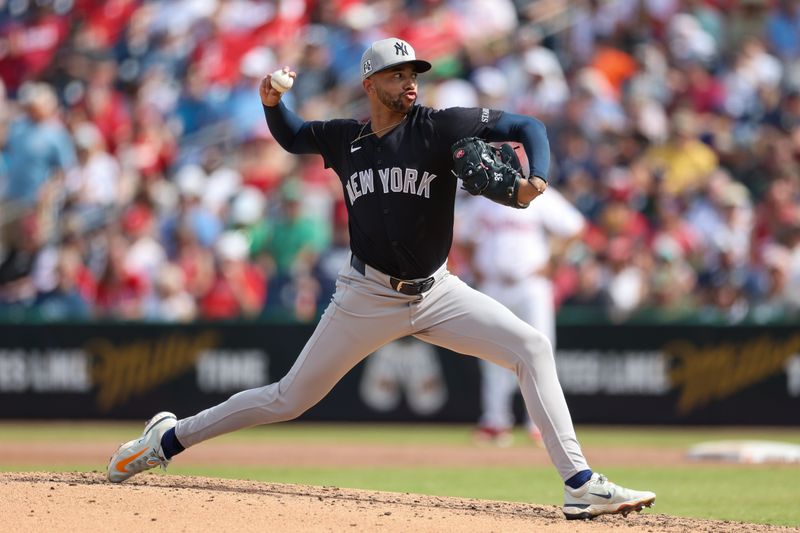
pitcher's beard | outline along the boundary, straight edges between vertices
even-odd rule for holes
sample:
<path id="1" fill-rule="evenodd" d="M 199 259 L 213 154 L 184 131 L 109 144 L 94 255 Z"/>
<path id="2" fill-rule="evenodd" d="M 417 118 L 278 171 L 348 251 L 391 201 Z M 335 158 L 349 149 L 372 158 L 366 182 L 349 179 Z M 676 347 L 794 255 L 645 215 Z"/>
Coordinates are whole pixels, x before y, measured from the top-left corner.
<path id="1" fill-rule="evenodd" d="M 392 97 L 391 95 L 380 88 L 376 87 L 376 92 L 379 99 L 385 106 L 394 112 L 404 115 L 408 113 L 413 103 L 408 103 L 402 94 L 396 97 Z"/>

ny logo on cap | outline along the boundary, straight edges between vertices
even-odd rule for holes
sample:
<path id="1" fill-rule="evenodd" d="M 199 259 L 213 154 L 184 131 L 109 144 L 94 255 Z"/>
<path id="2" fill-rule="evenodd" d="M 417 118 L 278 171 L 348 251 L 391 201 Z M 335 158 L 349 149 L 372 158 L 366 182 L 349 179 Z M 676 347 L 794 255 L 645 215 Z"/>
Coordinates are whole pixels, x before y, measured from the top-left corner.
<path id="1" fill-rule="evenodd" d="M 364 62 L 363 67 L 363 73 L 365 74 L 370 73 L 372 69 L 371 60 L 368 59 Z"/>
<path id="2" fill-rule="evenodd" d="M 403 41 L 399 41 L 394 44 L 395 52 L 396 50 L 396 55 L 400 55 L 407 56 L 408 54 L 406 43 L 402 42 Z"/>

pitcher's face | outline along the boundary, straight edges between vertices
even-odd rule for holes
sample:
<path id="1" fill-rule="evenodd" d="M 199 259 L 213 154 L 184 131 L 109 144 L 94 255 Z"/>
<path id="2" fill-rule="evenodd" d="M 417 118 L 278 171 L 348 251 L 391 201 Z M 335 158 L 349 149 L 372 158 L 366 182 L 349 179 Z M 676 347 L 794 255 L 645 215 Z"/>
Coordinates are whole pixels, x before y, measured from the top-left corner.
<path id="1" fill-rule="evenodd" d="M 396 66 L 374 74 L 368 79 L 375 91 L 375 95 L 380 102 L 392 111 L 403 114 L 408 113 L 417 98 L 417 73 L 412 64 L 405 64 Z"/>

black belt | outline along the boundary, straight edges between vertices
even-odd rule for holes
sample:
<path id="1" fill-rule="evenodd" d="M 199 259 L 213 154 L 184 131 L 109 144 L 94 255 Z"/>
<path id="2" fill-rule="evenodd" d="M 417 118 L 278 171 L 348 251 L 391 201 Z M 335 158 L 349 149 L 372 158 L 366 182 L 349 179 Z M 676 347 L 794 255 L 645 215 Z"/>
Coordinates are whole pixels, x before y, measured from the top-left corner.
<path id="1" fill-rule="evenodd" d="M 390 286 L 396 291 L 406 295 L 418 295 L 426 292 L 431 289 L 435 280 L 433 276 L 426 279 L 413 281 L 402 280 L 394 277 L 390 277 Z M 365 263 L 359 258 L 351 253 L 351 264 L 360 274 L 365 275 Z"/>

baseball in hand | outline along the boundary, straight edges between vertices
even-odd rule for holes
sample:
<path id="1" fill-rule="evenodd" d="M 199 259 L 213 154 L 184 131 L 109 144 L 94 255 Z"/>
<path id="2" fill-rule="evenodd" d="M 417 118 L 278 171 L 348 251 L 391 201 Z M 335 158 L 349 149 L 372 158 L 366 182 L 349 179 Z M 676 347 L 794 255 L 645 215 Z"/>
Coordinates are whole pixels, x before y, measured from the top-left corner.
<path id="1" fill-rule="evenodd" d="M 277 91 L 282 93 L 290 90 L 293 85 L 294 80 L 288 73 L 283 70 L 277 70 L 271 74 L 271 86 Z"/>

